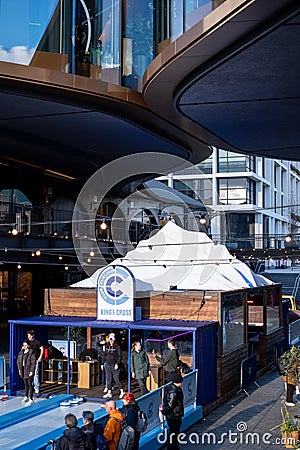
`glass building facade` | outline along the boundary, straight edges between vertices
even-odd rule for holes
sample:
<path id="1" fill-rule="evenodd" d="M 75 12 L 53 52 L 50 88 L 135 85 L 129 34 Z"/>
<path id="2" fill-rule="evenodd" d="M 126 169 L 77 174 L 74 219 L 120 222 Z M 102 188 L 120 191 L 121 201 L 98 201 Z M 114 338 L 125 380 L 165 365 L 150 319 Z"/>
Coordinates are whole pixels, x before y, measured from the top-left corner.
<path id="1" fill-rule="evenodd" d="M 187 170 L 175 173 L 167 178 L 168 185 L 195 199 L 202 201 L 204 205 L 208 206 L 211 210 L 207 218 L 207 231 L 215 241 L 225 243 L 230 249 L 275 248 L 284 248 L 286 234 L 292 232 L 297 241 L 299 218 L 300 218 L 298 201 L 300 189 L 299 162 L 294 162 L 243 155 L 220 149 L 214 148 L 212 155 L 206 160 L 199 164 L 192 170 Z M 159 177 L 162 182 L 167 177 Z"/>
<path id="2" fill-rule="evenodd" d="M 137 0 L 1 0 L 0 17 L 0 60 L 39 67 L 83 76 L 125 86 L 137 90 L 141 90 L 141 80 L 144 72 L 151 62 L 165 46 L 169 44 L 226 0 L 151 0 L 147 2 Z"/>

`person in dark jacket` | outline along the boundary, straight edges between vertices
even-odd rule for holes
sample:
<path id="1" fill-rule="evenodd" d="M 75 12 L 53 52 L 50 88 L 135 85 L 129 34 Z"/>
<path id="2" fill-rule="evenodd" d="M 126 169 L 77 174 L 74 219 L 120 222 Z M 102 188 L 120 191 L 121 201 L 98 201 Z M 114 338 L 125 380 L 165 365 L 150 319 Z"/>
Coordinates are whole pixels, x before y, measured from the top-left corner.
<path id="1" fill-rule="evenodd" d="M 164 366 L 166 374 L 166 378 L 167 382 L 173 381 L 172 380 L 173 376 L 177 374 L 177 369 L 180 363 L 178 350 L 175 347 L 175 342 L 173 338 L 169 339 L 167 343 L 169 350 L 169 351 L 165 357 L 159 357 L 154 349 L 153 350 L 152 352 L 158 362 L 159 362 Z"/>
<path id="2" fill-rule="evenodd" d="M 181 387 L 183 380 L 181 374 L 177 374 L 173 376 L 172 383 L 166 387 L 163 402 L 163 406 L 162 413 L 166 418 L 168 426 L 168 435 L 167 450 L 179 450 L 178 435 L 179 435 L 182 422 L 182 418 L 184 415 L 183 392 Z"/>
<path id="3" fill-rule="evenodd" d="M 123 395 L 122 399 L 124 404 L 124 413 L 126 421 L 126 423 L 134 429 L 134 443 L 132 449 L 133 450 L 138 450 L 139 448 L 140 432 L 137 431 L 138 416 L 138 412 L 140 409 L 138 405 L 135 400 L 135 396 L 132 393 L 128 392 Z"/>
<path id="4" fill-rule="evenodd" d="M 26 340 L 30 347 L 34 351 L 36 358 L 36 364 L 34 376 L 33 381 L 35 393 L 37 394 L 39 393 L 40 383 L 40 364 L 42 361 L 44 351 L 44 347 L 36 337 L 35 335 L 35 331 L 33 330 L 28 330 L 27 333 L 27 338 Z"/>
<path id="5" fill-rule="evenodd" d="M 101 370 L 105 369 L 107 379 L 108 389 L 107 393 L 102 398 L 112 398 L 112 384 L 113 380 L 120 390 L 119 398 L 122 398 L 125 392 L 122 387 L 122 384 L 120 380 L 120 364 L 122 360 L 122 354 L 120 346 L 116 342 L 114 332 L 109 335 L 108 343 L 105 346 L 104 352 L 102 360 Z"/>
<path id="6" fill-rule="evenodd" d="M 141 390 L 141 394 L 143 395 L 149 392 L 146 386 L 146 382 L 147 378 L 151 373 L 150 368 L 150 364 L 148 356 L 144 349 L 142 347 L 140 341 L 135 341 L 132 346 L 131 357 L 131 369 L 132 377 L 137 380 L 138 383 Z"/>
<path id="7" fill-rule="evenodd" d="M 57 441 L 56 446 L 56 450 L 68 450 L 76 445 L 78 448 L 88 450 L 96 450 L 92 442 L 88 442 L 86 434 L 81 429 L 77 427 L 78 422 L 76 416 L 73 414 L 67 414 L 64 419 L 65 421 L 66 429 L 63 434 Z"/>
<path id="8" fill-rule="evenodd" d="M 19 374 L 23 379 L 25 387 L 25 396 L 21 402 L 27 404 L 24 406 L 30 406 L 33 402 L 33 379 L 35 371 L 36 365 L 36 357 L 34 351 L 30 347 L 27 341 L 24 341 L 21 349 L 18 355 L 17 360 L 17 365 Z"/>
<path id="9" fill-rule="evenodd" d="M 102 436 L 104 431 L 104 429 L 102 425 L 94 422 L 94 413 L 91 411 L 83 411 L 82 414 L 84 426 L 81 429 L 86 433 L 87 437 L 87 442 L 92 444 L 93 445 L 96 450 L 97 448 L 97 437 L 98 435 Z"/>
<path id="10" fill-rule="evenodd" d="M 87 346 L 85 343 L 85 347 L 79 356 L 79 360 L 84 361 L 99 361 L 98 355 L 96 350 L 92 348 L 87 348 Z"/>

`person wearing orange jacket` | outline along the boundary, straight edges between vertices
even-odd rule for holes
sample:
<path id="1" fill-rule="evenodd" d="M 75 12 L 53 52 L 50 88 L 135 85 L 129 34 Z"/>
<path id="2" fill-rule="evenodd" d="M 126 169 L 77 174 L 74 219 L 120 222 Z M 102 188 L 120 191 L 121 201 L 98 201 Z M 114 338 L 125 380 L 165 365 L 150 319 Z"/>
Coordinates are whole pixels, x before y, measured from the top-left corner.
<path id="1" fill-rule="evenodd" d="M 117 448 L 121 433 L 122 429 L 121 424 L 125 419 L 124 415 L 116 408 L 116 404 L 115 400 L 105 401 L 104 405 L 105 409 L 109 416 L 105 425 L 103 434 L 107 440 L 109 446 L 109 450 L 114 450 Z"/>

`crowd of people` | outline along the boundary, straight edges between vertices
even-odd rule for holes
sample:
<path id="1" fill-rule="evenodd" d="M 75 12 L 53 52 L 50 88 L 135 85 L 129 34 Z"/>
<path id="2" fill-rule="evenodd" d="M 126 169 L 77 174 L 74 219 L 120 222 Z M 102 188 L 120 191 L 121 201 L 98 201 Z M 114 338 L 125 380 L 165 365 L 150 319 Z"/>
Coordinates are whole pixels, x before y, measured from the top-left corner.
<path id="1" fill-rule="evenodd" d="M 122 352 L 114 333 L 110 333 L 100 344 L 100 354 L 101 368 L 105 374 L 105 385 L 102 397 L 108 400 L 102 404 L 109 416 L 104 427 L 94 422 L 94 415 L 92 411 L 83 411 L 82 416 L 84 425 L 79 429 L 78 420 L 74 414 L 66 414 L 65 419 L 66 429 L 61 437 L 57 440 L 55 449 L 60 450 L 67 450 L 71 448 L 115 450 L 121 438 L 124 423 L 132 428 L 134 436 L 130 448 L 134 450 L 138 450 L 141 432 L 138 426 L 139 408 L 134 395 L 130 392 L 125 393 L 120 380 L 120 372 L 122 361 Z M 184 413 L 182 383 L 182 374 L 188 372 L 186 365 L 181 363 L 174 339 L 169 339 L 167 343 L 169 351 L 165 356 L 159 356 L 154 349 L 153 354 L 156 359 L 165 369 L 167 385 L 161 410 L 168 424 L 168 441 L 167 448 L 175 450 L 179 448 L 177 437 L 180 432 L 181 424 Z M 61 357 L 51 343 L 44 347 L 36 337 L 34 330 L 29 330 L 17 358 L 17 363 L 19 374 L 24 381 L 25 393 L 22 403 L 28 406 L 34 402 L 33 393 L 39 393 L 40 382 L 39 377 L 39 365 L 45 352 L 48 358 L 57 356 Z M 149 356 L 143 348 L 140 341 L 134 341 L 132 345 L 130 360 L 132 378 L 137 381 L 142 395 L 147 394 L 147 377 L 151 375 Z M 119 396 L 123 401 L 122 413 L 116 406 L 116 402 L 112 398 L 112 391 L 116 385 L 119 389 Z M 84 349 L 79 358 L 96 357 L 100 356 L 96 351 L 92 355 L 89 349 Z M 181 364 L 181 373 L 179 369 Z"/>
<path id="2" fill-rule="evenodd" d="M 107 400 L 103 405 L 108 415 L 106 422 L 104 427 L 100 424 L 94 422 L 94 415 L 92 411 L 83 411 L 82 416 L 84 425 L 80 428 L 78 426 L 78 418 L 73 414 L 67 414 L 64 419 L 66 428 L 62 435 L 56 442 L 55 450 L 68 450 L 76 448 L 84 450 L 115 450 L 119 448 L 123 450 L 138 450 L 140 440 L 141 432 L 138 426 L 140 408 L 136 401 L 135 397 L 132 393 L 128 392 L 122 396 L 123 404 L 124 405 L 122 411 L 117 408 L 115 400 Z M 162 414 L 164 414 L 168 425 L 168 431 L 167 450 L 179 450 L 178 438 L 184 413 L 184 409 L 182 385 L 182 376 L 177 373 L 173 380 L 166 390 L 162 407 Z M 119 445 L 124 427 L 125 423 L 132 431 L 132 440 L 128 442 L 125 447 Z"/>

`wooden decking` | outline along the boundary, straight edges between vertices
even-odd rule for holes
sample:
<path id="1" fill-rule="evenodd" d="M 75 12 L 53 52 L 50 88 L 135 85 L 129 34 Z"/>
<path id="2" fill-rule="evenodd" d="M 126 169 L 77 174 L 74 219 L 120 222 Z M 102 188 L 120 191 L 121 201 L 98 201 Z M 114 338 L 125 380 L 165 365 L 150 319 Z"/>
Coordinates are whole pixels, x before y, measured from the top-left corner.
<path id="1" fill-rule="evenodd" d="M 70 393 L 75 396 L 81 396 L 87 399 L 97 401 L 102 401 L 103 390 L 105 386 L 101 384 L 88 389 L 81 389 L 76 386 L 70 386 Z M 67 384 L 51 383 L 42 383 L 40 387 L 40 391 L 39 396 L 47 397 L 51 395 L 66 394 L 67 392 Z M 137 398 L 141 395 L 139 387 L 136 381 L 133 380 L 131 384 L 131 391 Z M 114 400 L 118 400 L 120 392 L 118 388 L 115 388 L 112 392 Z M 124 391 L 127 391 L 127 382 L 122 382 Z M 37 394 L 34 395 L 37 396 Z"/>

